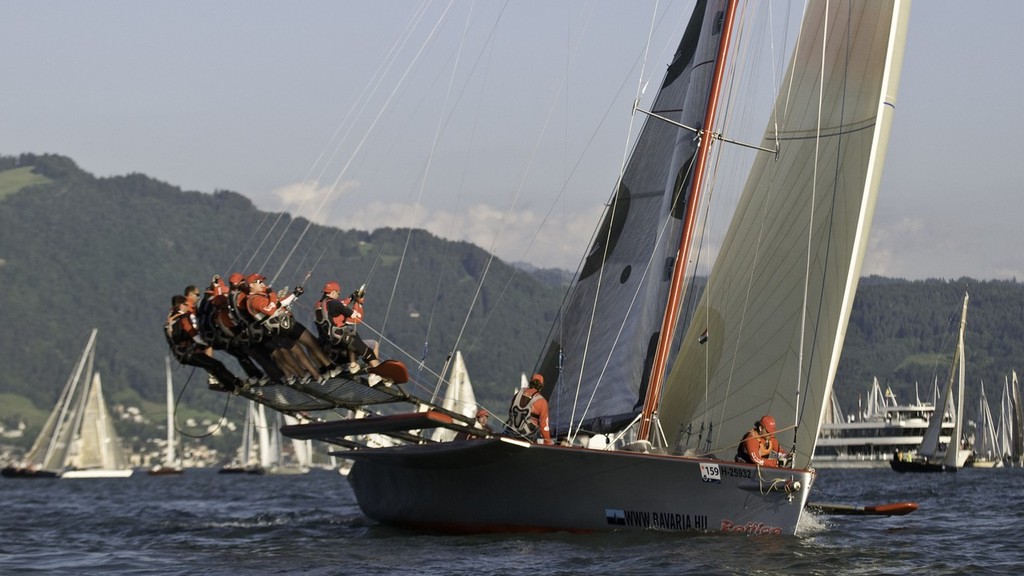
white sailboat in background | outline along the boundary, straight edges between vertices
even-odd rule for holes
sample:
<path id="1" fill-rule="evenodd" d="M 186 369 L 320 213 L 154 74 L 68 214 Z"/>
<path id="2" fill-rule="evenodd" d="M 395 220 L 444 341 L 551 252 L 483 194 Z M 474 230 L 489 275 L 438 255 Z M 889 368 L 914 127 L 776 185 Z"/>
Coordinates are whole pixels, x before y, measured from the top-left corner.
<path id="1" fill-rule="evenodd" d="M 279 475 L 292 474 L 307 474 L 310 470 L 310 463 L 309 440 L 286 439 L 280 434 L 281 425 L 293 425 L 298 423 L 297 418 L 277 412 L 273 416 L 273 426 L 268 427 L 267 432 L 269 443 L 266 451 L 268 455 L 267 462 L 264 466 L 266 473 Z M 261 405 L 257 408 L 264 420 L 268 420 L 265 414 L 265 407 Z M 291 449 L 290 454 L 284 447 L 288 445 Z"/>
<path id="2" fill-rule="evenodd" d="M 94 328 L 91 332 L 85 348 L 48 419 L 23 462 L 3 468 L 3 475 L 7 477 L 59 478 L 125 478 L 131 476 L 133 472 L 103 396 L 100 374 L 94 371 L 96 338 L 98 330 Z"/>
<path id="3" fill-rule="evenodd" d="M 456 351 L 450 369 L 447 388 L 441 403 L 442 407 L 449 411 L 462 414 L 470 418 L 474 418 L 478 408 L 474 390 L 461 351 Z M 431 437 L 434 441 L 441 442 L 453 440 L 457 434 L 454 429 L 438 428 L 432 432 Z"/>
<path id="4" fill-rule="evenodd" d="M 963 411 L 965 391 L 965 374 L 964 335 L 966 328 L 969 294 L 964 294 L 957 344 L 948 381 L 944 391 L 938 401 L 921 445 L 915 453 L 897 453 L 890 462 L 892 469 L 898 472 L 954 472 L 963 467 L 971 455 L 971 450 L 963 445 Z M 951 415 L 955 424 L 949 437 L 941 436 L 941 426 L 947 414 Z"/>
<path id="5" fill-rule="evenodd" d="M 72 371 L 55 405 L 43 427 L 23 461 L 5 467 L 1 473 L 6 477 L 41 478 L 57 478 L 65 470 L 67 457 L 75 431 L 76 416 L 81 405 L 80 384 L 92 373 L 94 358 L 94 349 L 97 332 L 95 327 L 91 332 L 81 356 Z"/>
<path id="6" fill-rule="evenodd" d="M 99 372 L 93 372 L 83 407 L 77 418 L 77 432 L 72 442 L 67 461 L 67 468 L 60 477 L 66 479 L 87 478 L 126 478 L 131 476 L 134 470 L 129 463 L 127 454 L 116 431 L 109 411 L 104 400 Z"/>
<path id="7" fill-rule="evenodd" d="M 167 433 L 165 455 L 162 463 L 156 465 L 147 472 L 151 475 L 177 475 L 183 473 L 183 468 L 177 453 L 177 441 L 175 429 L 173 385 L 170 357 L 168 354 L 165 358 L 166 390 L 166 419 Z"/>
<path id="8" fill-rule="evenodd" d="M 1004 387 L 1001 399 L 1000 416 L 997 435 L 1004 463 L 1008 466 L 1021 467 L 1024 463 L 1024 406 L 1022 406 L 1020 389 L 1016 371 L 1012 370 L 1012 380 L 1004 379 Z"/>
<path id="9" fill-rule="evenodd" d="M 234 459 L 217 471 L 222 474 L 263 474 L 265 470 L 262 464 L 259 452 L 260 442 L 258 438 L 258 412 L 254 403 L 247 403 L 245 418 L 243 424 L 241 444 Z"/>
<path id="10" fill-rule="evenodd" d="M 966 462 L 968 466 L 980 468 L 994 468 L 1003 466 L 1003 457 L 1001 445 L 998 438 L 996 426 L 984 388 L 985 383 L 981 382 L 977 425 L 973 447 L 973 457 Z"/>

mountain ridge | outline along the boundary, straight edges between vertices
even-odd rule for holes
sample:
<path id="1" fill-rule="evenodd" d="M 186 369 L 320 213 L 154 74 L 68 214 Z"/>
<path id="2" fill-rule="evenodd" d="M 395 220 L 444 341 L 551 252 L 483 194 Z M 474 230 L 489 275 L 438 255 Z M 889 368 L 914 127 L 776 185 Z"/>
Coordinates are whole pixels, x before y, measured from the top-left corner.
<path id="1" fill-rule="evenodd" d="M 158 414 L 163 408 L 163 320 L 172 297 L 190 283 L 203 287 L 213 274 L 260 271 L 268 277 L 279 276 L 279 287 L 304 281 L 307 292 L 296 307 L 299 320 L 312 328 L 311 308 L 324 281 L 339 280 L 345 293 L 366 282 L 368 327 L 385 329 L 388 354 L 406 361 L 419 387 L 414 392 L 429 396 L 458 337 L 481 404 L 501 414 L 522 372 L 530 371 L 551 324 L 571 272 L 492 260 L 485 250 L 463 241 L 446 241 L 422 230 L 382 228 L 371 232 L 333 229 L 285 214 L 259 211 L 243 194 L 224 190 L 207 193 L 185 190 L 138 173 L 96 178 L 62 155 L 0 156 L 0 286 L 0 323 L 11 336 L 0 341 L 0 394 L 9 399 L 0 408 L 0 421 L 9 428 L 31 411 L 14 398 L 29 400 L 39 411 L 28 418 L 33 426 L 52 406 L 92 327 L 100 327 L 96 361 L 111 401 L 142 404 Z M 854 409 L 876 375 L 904 401 L 913 399 L 915 383 L 924 399 L 934 377 L 943 378 L 943 362 L 952 356 L 950 318 L 958 315 L 963 291 L 971 290 L 967 344 L 969 377 L 997 383 L 1015 367 L 1024 346 L 1024 287 L 1015 280 L 934 279 L 912 280 L 874 277 L 862 278 L 836 379 L 836 391 L 845 410 Z M 196 414 L 218 415 L 222 400 L 202 386 L 190 386 L 181 402 Z M 274 243 L 297 248 L 291 258 L 264 247 Z M 488 268 L 488 280 L 476 296 L 478 278 Z M 241 261 L 257 251 L 259 266 Z M 394 282 L 399 275 L 417 282 Z M 477 301 L 468 315 L 467 302 Z"/>

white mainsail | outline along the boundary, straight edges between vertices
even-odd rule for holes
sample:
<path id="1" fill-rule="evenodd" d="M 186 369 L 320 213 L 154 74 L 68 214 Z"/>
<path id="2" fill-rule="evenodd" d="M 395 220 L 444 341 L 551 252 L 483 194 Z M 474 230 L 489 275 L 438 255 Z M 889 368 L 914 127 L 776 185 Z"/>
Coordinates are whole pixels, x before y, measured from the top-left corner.
<path id="1" fill-rule="evenodd" d="M 1001 465 L 1003 455 L 996 425 L 989 402 L 985 393 L 983 380 L 980 384 L 980 394 L 978 408 L 978 420 L 973 450 L 975 459 L 975 467 L 984 462 L 996 466 Z"/>
<path id="2" fill-rule="evenodd" d="M 965 293 L 956 353 L 957 357 L 957 395 L 954 407 L 955 411 L 955 425 L 945 451 L 944 465 L 948 468 L 961 468 L 971 453 L 962 447 L 961 442 L 962 437 L 965 389 L 965 371 L 964 336 L 966 325 L 967 309 L 969 297 Z"/>
<path id="3" fill-rule="evenodd" d="M 130 476 L 133 472 L 103 397 L 101 379 L 98 372 L 94 372 L 83 407 L 78 419 L 79 426 L 69 454 L 67 465 L 69 469 L 62 474 L 61 478 L 125 477 Z"/>
<path id="4" fill-rule="evenodd" d="M 837 368 L 865 250 L 895 105 L 897 81 L 901 68 L 909 7 L 907 2 L 809 2 L 800 37 L 777 103 L 778 133 L 770 122 L 761 146 L 779 149 L 778 155 L 760 154 L 755 162 L 702 297 L 692 311 L 692 319 L 667 382 L 659 415 L 664 432 L 678 447 L 728 458 L 745 431 L 763 414 L 772 413 L 779 423 L 780 439 L 791 439 L 796 449 L 796 466 L 808 467 Z"/>
<path id="5" fill-rule="evenodd" d="M 46 471 L 53 474 L 59 474 L 65 467 L 67 456 L 75 431 L 77 407 L 80 403 L 78 389 L 84 374 L 91 372 L 95 351 L 94 347 L 98 329 L 93 328 L 81 356 L 69 377 L 54 408 L 32 446 L 23 464 L 26 469 Z"/>

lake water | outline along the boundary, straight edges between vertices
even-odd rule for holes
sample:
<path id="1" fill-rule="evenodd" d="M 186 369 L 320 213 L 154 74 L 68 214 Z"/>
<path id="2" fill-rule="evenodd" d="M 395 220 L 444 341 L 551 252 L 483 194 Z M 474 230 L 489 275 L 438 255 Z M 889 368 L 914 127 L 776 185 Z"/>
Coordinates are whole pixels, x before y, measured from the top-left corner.
<path id="1" fill-rule="evenodd" d="M 285 574 L 434 575 L 525 574 L 535 575 L 752 574 L 1013 574 L 1024 568 L 1024 469 L 966 469 L 954 474 L 897 474 L 887 470 L 821 470 L 812 500 L 859 504 L 917 501 L 921 509 L 907 516 L 887 518 L 842 516 L 810 517 L 797 537 L 751 537 L 734 535 L 645 533 L 641 534 L 445 536 L 404 531 L 378 525 L 361 515 L 345 478 L 334 472 L 316 471 L 307 475 L 277 476 L 220 475 L 208 470 L 189 470 L 179 477 L 151 477 L 142 472 L 127 480 L 48 480 L 0 479 L 0 573 L 125 574 Z"/>

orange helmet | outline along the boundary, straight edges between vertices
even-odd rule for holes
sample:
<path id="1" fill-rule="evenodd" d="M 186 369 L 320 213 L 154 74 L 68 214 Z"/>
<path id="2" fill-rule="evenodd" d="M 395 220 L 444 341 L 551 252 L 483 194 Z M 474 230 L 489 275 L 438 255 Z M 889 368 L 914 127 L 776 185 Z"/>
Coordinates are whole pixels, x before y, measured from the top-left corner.
<path id="1" fill-rule="evenodd" d="M 264 276 L 258 273 L 254 273 L 249 275 L 246 279 L 247 283 L 251 284 L 262 281 L 265 281 L 266 279 Z"/>
<path id="2" fill-rule="evenodd" d="M 236 286 L 245 283 L 245 277 L 241 273 L 235 272 L 230 275 L 228 282 L 230 286 Z"/>
<path id="3" fill-rule="evenodd" d="M 222 279 L 218 276 L 214 276 L 211 281 L 210 288 L 206 292 L 211 295 L 215 296 L 226 295 L 229 291 L 227 286 Z"/>
<path id="4" fill-rule="evenodd" d="M 776 423 L 774 418 L 770 415 L 765 415 L 760 419 L 759 424 L 769 433 L 774 433 L 776 430 Z"/>
<path id="5" fill-rule="evenodd" d="M 323 293 L 326 294 L 330 292 L 335 291 L 340 292 L 341 290 L 339 283 L 332 281 L 333 282 L 328 282 L 324 285 L 323 289 Z"/>
<path id="6" fill-rule="evenodd" d="M 488 412 L 484 408 L 480 408 L 476 413 L 476 418 L 486 417 L 488 416 Z"/>
<path id="7" fill-rule="evenodd" d="M 544 386 L 544 379 L 543 375 L 539 373 L 535 373 L 530 380 L 530 384 L 537 388 L 540 388 Z"/>

